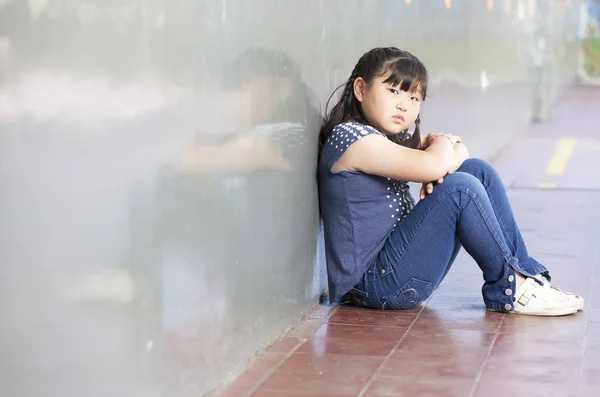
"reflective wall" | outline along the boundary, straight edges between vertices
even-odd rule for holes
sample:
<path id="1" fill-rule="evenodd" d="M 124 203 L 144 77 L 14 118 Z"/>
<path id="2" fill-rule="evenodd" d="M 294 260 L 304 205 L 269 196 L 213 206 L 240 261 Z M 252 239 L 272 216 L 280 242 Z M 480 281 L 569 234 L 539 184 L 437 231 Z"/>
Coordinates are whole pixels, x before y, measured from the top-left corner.
<path id="1" fill-rule="evenodd" d="M 570 32 L 572 1 L 412 0 L 197 1 L 189 0 L 0 0 L 0 379 L 0 395 L 13 397 L 54 396 L 199 396 L 217 388 L 234 377 L 247 360 L 302 317 L 325 291 L 324 266 L 320 237 L 315 177 L 317 133 L 325 100 L 336 86 L 346 80 L 360 55 L 374 46 L 395 45 L 412 51 L 425 62 L 431 73 L 430 99 L 423 106 L 423 130 L 460 134 L 475 156 L 490 157 L 527 124 L 537 110 L 547 109 L 572 77 L 574 65 L 568 54 L 574 46 L 566 33 L 554 36 L 551 56 L 538 41 L 553 31 Z M 540 69 L 554 77 L 540 78 Z"/>

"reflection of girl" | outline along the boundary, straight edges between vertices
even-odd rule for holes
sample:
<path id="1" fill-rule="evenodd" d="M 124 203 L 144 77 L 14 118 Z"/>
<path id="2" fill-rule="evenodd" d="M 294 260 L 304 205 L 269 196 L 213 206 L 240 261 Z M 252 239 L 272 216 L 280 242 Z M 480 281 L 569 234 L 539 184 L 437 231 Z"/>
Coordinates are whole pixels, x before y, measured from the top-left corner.
<path id="1" fill-rule="evenodd" d="M 450 134 L 431 134 L 422 139 L 419 132 L 421 102 L 426 98 L 428 75 L 422 63 L 410 53 L 394 48 L 376 48 L 361 56 L 345 86 L 341 98 L 328 115 L 320 135 L 321 151 L 319 166 L 320 199 L 324 226 L 330 293 L 333 303 L 349 300 L 364 306 L 383 309 L 400 309 L 413 307 L 428 298 L 445 277 L 461 246 L 475 259 L 484 274 L 483 297 L 488 309 L 513 313 L 549 316 L 571 314 L 583 308 L 583 298 L 564 292 L 550 285 L 547 267 L 530 257 L 515 220 L 505 189 L 496 172 L 486 161 L 468 158 L 468 153 L 460 138 Z M 404 181 L 423 182 L 421 200 L 416 206 Z M 438 181 L 435 189 L 430 181 Z"/>
<path id="2" fill-rule="evenodd" d="M 223 71 L 223 91 L 218 100 L 223 113 L 234 118 L 237 123 L 237 133 L 227 136 L 225 140 L 216 143 L 200 142 L 182 155 L 181 163 L 184 168 L 190 171 L 211 174 L 216 173 L 223 174 L 240 173 L 247 174 L 253 171 L 271 169 L 288 170 L 294 168 L 306 153 L 298 149 L 306 144 L 307 128 L 318 123 L 319 113 L 312 107 L 308 90 L 303 82 L 299 71 L 289 57 L 277 51 L 262 49 L 248 50 L 230 63 Z"/>
<path id="3" fill-rule="evenodd" d="M 222 197 L 228 204 L 228 216 L 232 222 L 231 226 L 213 225 L 213 230 L 224 230 L 223 240 L 234 243 L 228 250 L 232 256 L 226 268 L 232 273 L 227 276 L 228 284 L 240 283 L 234 291 L 240 302 L 263 301 L 282 295 L 289 301 L 304 299 L 304 290 L 294 291 L 294 287 L 300 284 L 298 277 L 309 277 L 313 251 L 311 247 L 317 214 L 314 174 L 309 171 L 314 165 L 317 146 L 309 144 L 311 135 L 316 133 L 321 120 L 319 112 L 313 107 L 308 88 L 302 81 L 300 72 L 290 58 L 278 51 L 263 49 L 254 49 L 244 52 L 223 69 L 223 92 L 218 100 L 221 107 L 237 121 L 237 132 L 216 143 L 199 142 L 183 154 L 181 164 L 185 171 L 218 180 Z M 241 281 L 254 280 L 252 287 Z M 264 283 L 264 288 L 258 288 L 257 284 Z M 263 272 L 261 277 L 256 277 L 257 272 Z"/>
<path id="4" fill-rule="evenodd" d="M 279 52 L 267 50 L 249 50 L 233 61 L 224 71 L 223 89 L 217 100 L 225 112 L 237 122 L 237 132 L 217 141 L 202 137 L 181 155 L 179 172 L 166 181 L 162 190 L 164 219 L 162 244 L 173 262 L 163 264 L 163 279 L 172 281 L 171 285 L 164 285 L 163 311 L 174 329 L 169 330 L 176 342 L 177 351 L 192 355 L 199 350 L 184 349 L 189 344 L 198 344 L 189 335 L 202 335 L 240 340 L 252 337 L 256 324 L 267 324 L 253 308 L 262 308 L 276 300 L 279 307 L 295 302 L 302 306 L 305 298 L 305 286 L 309 285 L 317 217 L 314 170 L 317 146 L 309 144 L 320 123 L 320 114 L 312 108 L 307 88 L 302 81 L 299 71 L 289 58 Z M 215 352 L 234 360 L 242 350 Z M 228 345 L 214 339 L 206 342 L 226 349 Z M 213 312 L 218 309 L 223 310 L 220 318 Z M 179 329 L 187 324 L 195 329 Z M 209 317 L 202 311 L 213 311 Z"/>

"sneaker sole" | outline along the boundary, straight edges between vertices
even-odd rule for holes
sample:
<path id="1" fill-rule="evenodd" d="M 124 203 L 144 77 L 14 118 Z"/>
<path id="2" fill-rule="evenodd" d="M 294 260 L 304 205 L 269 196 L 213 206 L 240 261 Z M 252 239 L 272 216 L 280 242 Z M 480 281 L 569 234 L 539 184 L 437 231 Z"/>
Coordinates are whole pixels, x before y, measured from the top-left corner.
<path id="1" fill-rule="evenodd" d="M 571 308 L 563 310 L 550 311 L 538 312 L 518 312 L 514 311 L 498 310 L 490 308 L 486 308 L 487 311 L 504 313 L 518 315 L 542 316 L 545 317 L 555 317 L 566 316 L 571 315 L 577 313 L 580 309 L 575 308 Z"/>

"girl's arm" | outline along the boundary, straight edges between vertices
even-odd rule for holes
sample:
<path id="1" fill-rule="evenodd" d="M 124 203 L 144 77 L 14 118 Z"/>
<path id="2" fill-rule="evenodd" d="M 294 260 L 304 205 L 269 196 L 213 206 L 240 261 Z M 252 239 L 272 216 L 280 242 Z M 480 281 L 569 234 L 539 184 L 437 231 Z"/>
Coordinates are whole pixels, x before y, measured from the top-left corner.
<path id="1" fill-rule="evenodd" d="M 465 160 L 469 159 L 469 155 L 468 148 L 461 142 L 454 145 L 454 159 L 448 173 L 452 173 L 458 170 Z"/>
<path id="2" fill-rule="evenodd" d="M 451 166 L 448 171 L 449 174 L 455 172 L 462 165 L 465 160 L 469 158 L 469 153 L 467 147 L 461 142 L 454 144 L 454 158 Z M 423 183 L 420 193 L 420 198 L 423 199 L 429 194 L 433 193 L 434 182 L 430 182 L 426 183 Z M 436 181 L 436 183 L 443 183 L 443 178 L 441 178 Z"/>
<path id="3" fill-rule="evenodd" d="M 346 171 L 354 172 L 359 171 L 370 174 L 394 178 L 400 180 L 418 182 L 427 182 L 438 179 L 446 175 L 453 164 L 454 156 L 453 147 L 458 137 L 450 136 L 437 136 L 430 140 L 430 145 L 424 150 L 417 150 L 401 146 L 380 135 L 368 135 L 352 144 L 332 168 L 335 172 Z"/>
<path id="4" fill-rule="evenodd" d="M 278 151 L 276 147 L 268 140 L 250 136 L 241 136 L 234 140 L 221 145 L 206 145 L 208 146 L 197 145 L 187 149 L 182 153 L 179 160 L 181 168 L 189 172 L 200 173 L 227 173 L 250 172 L 265 169 L 272 169 L 289 170 L 291 166 Z"/>

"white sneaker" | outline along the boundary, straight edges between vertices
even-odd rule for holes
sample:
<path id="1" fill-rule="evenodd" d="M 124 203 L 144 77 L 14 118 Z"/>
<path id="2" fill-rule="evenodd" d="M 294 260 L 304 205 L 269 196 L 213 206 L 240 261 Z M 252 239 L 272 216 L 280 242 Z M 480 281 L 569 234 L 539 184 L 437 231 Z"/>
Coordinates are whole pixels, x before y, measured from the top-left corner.
<path id="1" fill-rule="evenodd" d="M 566 293 L 544 281 L 538 282 L 538 279 L 530 278 L 526 278 L 515 294 L 514 299 L 514 309 L 508 313 L 542 316 L 562 316 L 575 313 L 583 308 L 583 299 L 576 294 Z"/>
<path id="2" fill-rule="evenodd" d="M 547 279 L 540 274 L 537 275 L 533 277 L 541 281 L 549 286 L 554 289 L 560 291 L 569 296 L 570 296 L 572 303 L 573 307 L 574 307 L 578 310 L 576 311 L 583 310 L 584 306 L 584 300 L 581 296 L 577 294 L 564 291 L 557 287 L 552 285 Z"/>

